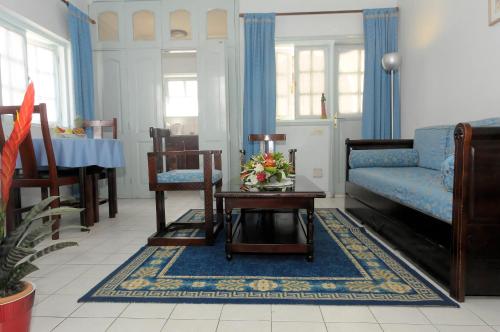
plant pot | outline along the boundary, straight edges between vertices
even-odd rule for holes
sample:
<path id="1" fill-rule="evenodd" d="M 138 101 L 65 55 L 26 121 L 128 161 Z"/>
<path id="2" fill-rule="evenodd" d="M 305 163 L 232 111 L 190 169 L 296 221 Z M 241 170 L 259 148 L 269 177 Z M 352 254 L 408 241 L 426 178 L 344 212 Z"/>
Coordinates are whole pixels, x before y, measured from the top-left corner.
<path id="1" fill-rule="evenodd" d="M 35 286 L 29 282 L 24 282 L 24 289 L 20 292 L 11 296 L 3 298 L 0 298 L 0 331 L 5 332 L 30 332 L 31 315 L 35 294 Z"/>

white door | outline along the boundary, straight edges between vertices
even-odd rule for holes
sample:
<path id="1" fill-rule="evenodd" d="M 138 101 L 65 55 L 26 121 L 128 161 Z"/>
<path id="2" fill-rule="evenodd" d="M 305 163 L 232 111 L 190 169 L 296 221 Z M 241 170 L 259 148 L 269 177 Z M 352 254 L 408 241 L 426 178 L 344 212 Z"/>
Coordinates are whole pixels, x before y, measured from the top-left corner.
<path id="1" fill-rule="evenodd" d="M 345 139 L 360 139 L 362 135 L 361 121 L 364 71 L 364 55 L 363 44 L 360 42 L 348 44 L 335 44 L 336 101 L 333 135 L 333 175 L 333 181 L 334 193 L 340 195 L 345 194 L 346 160 Z"/>
<path id="2" fill-rule="evenodd" d="M 161 59 L 161 50 L 127 50 L 127 88 L 126 92 L 127 106 L 123 115 L 124 131 L 123 137 L 126 153 L 126 177 L 129 187 L 126 193 L 120 193 L 122 197 L 145 198 L 153 196 L 148 187 L 147 152 L 152 151 L 152 141 L 149 135 L 149 127 L 163 127 L 162 102 Z"/>
<path id="3" fill-rule="evenodd" d="M 95 95 L 95 115 L 96 119 L 109 120 L 113 118 L 117 118 L 118 132 L 118 138 L 123 139 L 126 124 L 123 120 L 124 115 L 127 95 L 124 91 L 127 91 L 126 74 L 126 57 L 124 51 L 117 50 L 115 51 L 94 51 Z M 117 181 L 118 193 L 123 193 L 128 191 L 128 182 L 126 179 L 126 169 L 119 169 L 117 172 Z"/>
<path id="4" fill-rule="evenodd" d="M 205 150 L 222 150 L 222 166 L 224 181 L 226 186 L 229 179 L 229 172 L 230 168 L 229 161 L 229 136 L 227 104 L 227 88 L 226 69 L 227 63 L 225 55 L 225 47 L 223 42 L 208 42 L 200 46 L 197 59 L 198 63 L 199 83 L 199 139 L 200 149 Z"/>

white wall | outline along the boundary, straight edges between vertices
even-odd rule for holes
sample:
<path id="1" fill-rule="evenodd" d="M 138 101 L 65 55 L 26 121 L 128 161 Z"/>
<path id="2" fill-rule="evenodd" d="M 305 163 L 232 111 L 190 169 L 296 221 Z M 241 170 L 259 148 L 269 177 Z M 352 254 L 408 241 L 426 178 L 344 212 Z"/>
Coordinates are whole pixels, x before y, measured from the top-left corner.
<path id="1" fill-rule="evenodd" d="M 500 24 L 488 27 L 488 1 L 468 0 L 401 0 L 400 48 L 403 56 L 402 74 L 402 132 L 404 137 L 413 137 L 414 129 L 426 125 L 457 123 L 461 121 L 475 120 L 487 117 L 500 116 Z"/>
<path id="2" fill-rule="evenodd" d="M 69 39 L 66 20 L 68 10 L 65 4 L 60 1 L 62 0 L 0 0 L 0 4 L 22 16 L 23 16 L 62 37 L 66 39 Z M 78 7 L 83 11 L 87 13 L 90 0 L 72 0 L 71 3 Z"/>

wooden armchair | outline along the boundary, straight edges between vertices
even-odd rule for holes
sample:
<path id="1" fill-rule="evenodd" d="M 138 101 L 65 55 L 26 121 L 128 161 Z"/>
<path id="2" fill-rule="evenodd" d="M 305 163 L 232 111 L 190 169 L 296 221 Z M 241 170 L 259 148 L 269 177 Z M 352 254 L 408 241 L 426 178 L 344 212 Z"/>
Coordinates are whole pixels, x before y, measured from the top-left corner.
<path id="1" fill-rule="evenodd" d="M 47 198 L 50 192 L 50 196 L 60 196 L 60 187 L 80 183 L 80 179 L 78 175 L 58 171 L 51 139 L 46 109 L 46 104 L 34 105 L 34 114 L 39 114 L 43 139 L 48 165 L 48 171 L 40 171 L 37 162 L 33 143 L 31 133 L 29 133 L 21 144 L 19 150 L 19 154 L 22 167 L 16 174 L 13 180 L 11 190 L 11 198 L 7 207 L 6 218 L 7 233 L 15 230 L 16 217 L 27 210 L 27 208 L 21 208 L 20 188 L 40 188 L 41 192 L 42 198 Z M 0 106 L 0 148 L 2 148 L 6 141 L 3 129 L 2 119 L 1 115 L 10 115 L 14 117 L 21 106 Z M 56 215 L 52 228 L 55 233 L 51 236 L 55 240 L 59 238 L 59 221 L 60 217 Z M 51 206 L 53 208 L 59 207 L 61 201 L 58 199 L 53 202 Z M 84 197 L 83 191 L 80 195 L 80 206 L 85 206 Z M 85 225 L 85 213 L 82 211 L 80 216 L 82 225 Z"/>
<path id="2" fill-rule="evenodd" d="M 94 208 L 95 220 L 97 223 L 99 220 L 99 205 L 108 203 L 109 218 L 115 218 L 118 212 L 117 203 L 116 169 L 112 168 L 103 168 L 95 166 L 88 169 L 87 172 L 93 177 L 91 182 L 94 199 L 92 203 Z M 112 120 L 99 120 L 83 121 L 83 128 L 87 129 L 92 128 L 92 137 L 95 139 L 100 139 L 104 138 L 105 129 L 111 130 L 111 139 L 117 139 L 117 119 L 113 118 Z M 98 181 L 102 179 L 107 179 L 108 197 L 107 199 L 99 199 L 99 186 Z"/>
<path id="3" fill-rule="evenodd" d="M 260 142 L 260 152 L 264 153 L 265 152 L 275 152 L 275 142 L 286 142 L 286 134 L 250 134 L 248 138 L 250 142 Z M 295 160 L 296 162 L 295 154 L 297 151 L 297 149 L 289 149 L 289 160 L 295 173 Z M 246 150 L 240 150 L 241 164 L 243 165 L 245 158 Z"/>
<path id="4" fill-rule="evenodd" d="M 149 185 L 150 190 L 155 192 L 156 208 L 156 218 L 157 232 L 148 239 L 148 245 L 158 246 L 179 245 L 213 245 L 216 236 L 223 226 L 223 219 L 222 215 L 223 205 L 222 199 L 216 199 L 217 218 L 214 218 L 213 203 L 213 186 L 216 192 L 220 192 L 222 186 L 221 151 L 201 151 L 197 150 L 167 151 L 169 147 L 170 131 L 162 128 L 150 128 L 150 135 L 153 140 L 153 152 L 148 153 L 148 163 Z M 204 202 L 205 218 L 203 222 L 174 222 L 167 226 L 165 218 L 165 191 L 190 191 L 193 190 L 204 190 Z M 186 169 L 172 168 L 172 159 L 186 160 L 187 156 L 203 156 L 203 169 Z M 199 229 L 205 232 L 203 237 L 179 237 L 174 233 L 186 229 Z"/>

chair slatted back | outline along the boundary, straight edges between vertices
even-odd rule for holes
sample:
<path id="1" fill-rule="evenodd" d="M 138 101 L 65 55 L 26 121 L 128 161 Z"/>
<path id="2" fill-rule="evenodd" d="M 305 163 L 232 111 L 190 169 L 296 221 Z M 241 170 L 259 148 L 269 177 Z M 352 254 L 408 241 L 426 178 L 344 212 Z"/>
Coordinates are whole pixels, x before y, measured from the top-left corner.
<path id="1" fill-rule="evenodd" d="M 93 133 L 92 137 L 95 139 L 100 139 L 104 138 L 104 129 L 109 128 L 111 128 L 112 132 L 112 137 L 113 139 L 117 139 L 117 120 L 118 119 L 114 118 L 111 120 L 89 120 L 83 121 L 82 126 L 82 127 L 86 129 L 91 128 Z"/>
<path id="2" fill-rule="evenodd" d="M 57 178 L 57 170 L 55 157 L 51 139 L 46 108 L 46 105 L 42 103 L 34 106 L 33 114 L 39 114 L 43 140 L 49 169 L 49 178 L 53 179 Z M 38 178 L 38 169 L 34 147 L 31 133 L 28 134 L 19 147 L 19 154 L 22 166 L 22 173 L 19 177 L 26 178 Z M 20 106 L 0 106 L 0 147 L 3 149 L 6 139 L 3 128 L 2 115 L 11 115 L 13 120 L 20 108 Z"/>
<path id="3" fill-rule="evenodd" d="M 275 146 L 275 142 L 282 142 L 286 141 L 286 135 L 284 134 L 250 134 L 248 138 L 250 142 L 260 142 L 260 150 L 262 153 L 267 152 L 275 152 L 274 150 Z"/>
<path id="4" fill-rule="evenodd" d="M 168 140 L 171 135 L 170 130 L 163 128 L 156 128 L 150 127 L 149 132 L 150 130 L 150 136 L 153 140 L 153 152 L 165 152 L 168 146 Z M 157 172 L 161 173 L 168 170 L 168 161 L 167 157 L 157 158 L 158 162 L 157 163 Z"/>

